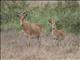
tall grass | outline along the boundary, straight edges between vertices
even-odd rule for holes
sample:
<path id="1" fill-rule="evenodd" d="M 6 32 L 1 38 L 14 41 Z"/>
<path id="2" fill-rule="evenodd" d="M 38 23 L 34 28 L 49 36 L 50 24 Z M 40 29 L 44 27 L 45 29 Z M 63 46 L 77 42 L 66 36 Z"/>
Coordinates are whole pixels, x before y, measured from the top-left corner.
<path id="1" fill-rule="evenodd" d="M 75 33 L 75 34 L 80 33 L 80 16 L 79 18 L 80 14 L 80 7 L 78 3 L 77 2 L 73 3 L 75 2 L 66 2 L 66 4 L 61 5 L 63 4 L 59 4 L 56 6 L 51 6 L 48 4 L 47 4 L 43 7 L 38 7 L 40 6 L 34 7 L 33 6 L 30 10 L 29 8 L 29 4 L 26 3 L 28 2 L 24 3 L 26 2 L 21 2 L 21 4 L 20 5 L 15 3 L 10 4 L 6 2 L 1 2 L 5 4 L 1 4 L 4 6 L 2 7 L 1 8 L 1 19 L 2 17 L 1 22 L 2 22 L 1 25 L 1 29 L 8 29 L 13 28 L 17 30 L 21 30 L 21 26 L 20 26 L 18 17 L 15 15 L 17 15 L 16 12 L 27 10 L 29 12 L 25 12 L 29 15 L 27 17 L 26 15 L 26 20 L 30 21 L 30 22 L 43 24 L 46 28 L 45 31 L 48 32 L 49 32 L 51 27 L 49 23 L 48 22 L 49 19 L 54 19 L 57 21 L 57 25 L 56 23 L 58 29 L 62 29 L 63 28 L 66 32 L 70 32 Z"/>

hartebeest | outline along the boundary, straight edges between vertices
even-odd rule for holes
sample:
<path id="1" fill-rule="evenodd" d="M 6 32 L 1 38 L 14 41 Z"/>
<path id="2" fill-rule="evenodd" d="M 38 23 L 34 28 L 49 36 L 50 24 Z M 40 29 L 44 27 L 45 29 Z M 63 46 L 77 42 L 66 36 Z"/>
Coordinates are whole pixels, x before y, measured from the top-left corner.
<path id="1" fill-rule="evenodd" d="M 39 40 L 40 36 L 40 35 L 43 30 L 43 25 L 41 24 L 36 23 L 32 23 L 26 20 L 25 17 L 28 15 L 25 15 L 25 11 L 24 13 L 18 14 L 20 21 L 20 23 L 23 29 L 24 33 L 28 35 L 29 40 L 33 37 L 37 37 L 37 38 L 39 41 L 40 43 L 40 38 Z M 30 40 L 29 42 L 29 47 L 30 45 Z M 40 46 L 40 45 L 39 44 L 39 46 Z"/>

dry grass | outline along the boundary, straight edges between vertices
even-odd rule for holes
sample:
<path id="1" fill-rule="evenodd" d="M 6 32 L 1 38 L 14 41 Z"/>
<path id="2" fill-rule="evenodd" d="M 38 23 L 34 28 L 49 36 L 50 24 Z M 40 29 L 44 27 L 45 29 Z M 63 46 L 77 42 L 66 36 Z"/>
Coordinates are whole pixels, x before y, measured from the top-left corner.
<path id="1" fill-rule="evenodd" d="M 80 60 L 80 40 L 79 42 L 80 38 L 80 35 L 78 36 L 71 34 L 66 35 L 65 39 L 61 41 L 56 40 L 55 41 L 51 35 L 41 36 L 41 48 L 38 47 L 38 40 L 34 39 L 33 39 L 29 42 L 31 42 L 31 47 L 27 47 L 27 43 L 28 41 L 26 37 L 21 33 L 21 35 L 17 35 L 19 34 L 15 31 L 9 31 L 5 32 L 1 32 L 1 60 Z M 56 45 L 59 43 L 60 43 L 60 46 Z"/>

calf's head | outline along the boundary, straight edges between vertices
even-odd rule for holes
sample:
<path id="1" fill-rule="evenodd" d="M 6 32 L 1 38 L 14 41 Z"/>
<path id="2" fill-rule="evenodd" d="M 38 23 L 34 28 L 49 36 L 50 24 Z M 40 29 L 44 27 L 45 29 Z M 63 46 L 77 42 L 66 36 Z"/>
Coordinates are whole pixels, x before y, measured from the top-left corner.
<path id="1" fill-rule="evenodd" d="M 48 22 L 52 25 L 56 25 L 56 21 L 52 19 L 48 20 Z"/>
<path id="2" fill-rule="evenodd" d="M 48 21 L 51 25 L 53 30 L 56 29 L 56 21 L 52 19 L 48 20 Z"/>

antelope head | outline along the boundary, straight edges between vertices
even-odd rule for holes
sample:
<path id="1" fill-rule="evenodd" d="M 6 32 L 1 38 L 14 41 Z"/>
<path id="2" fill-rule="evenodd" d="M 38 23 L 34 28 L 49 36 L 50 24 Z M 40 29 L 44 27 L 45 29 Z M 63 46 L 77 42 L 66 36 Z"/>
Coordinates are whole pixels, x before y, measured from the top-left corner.
<path id="1" fill-rule="evenodd" d="M 23 13 L 17 12 L 17 16 L 18 16 L 20 20 L 20 24 L 22 25 L 22 21 L 24 21 L 26 16 L 28 15 L 25 13 L 26 11 L 21 12 Z"/>
<path id="2" fill-rule="evenodd" d="M 56 21 L 52 19 L 48 20 L 48 21 L 51 25 L 55 25 Z"/>
<path id="3" fill-rule="evenodd" d="M 56 29 L 56 21 L 52 19 L 48 20 L 48 21 L 51 25 L 53 30 Z"/>

